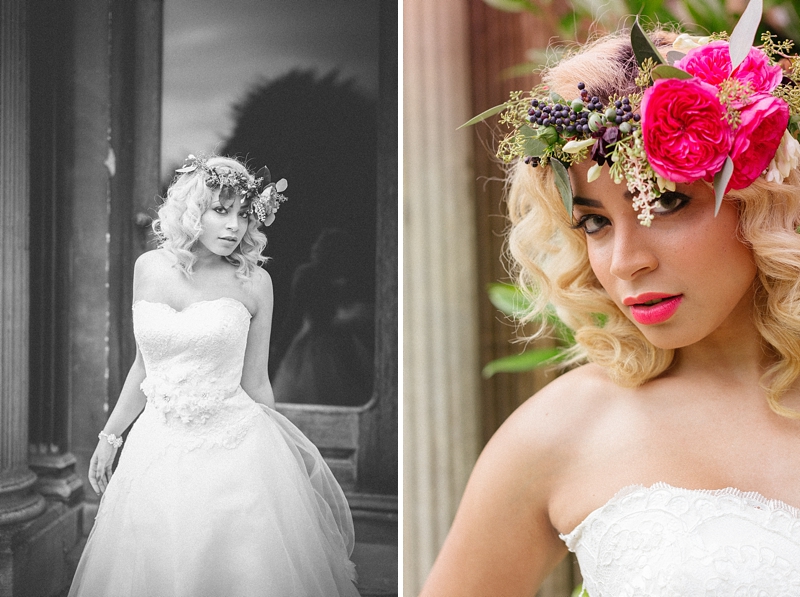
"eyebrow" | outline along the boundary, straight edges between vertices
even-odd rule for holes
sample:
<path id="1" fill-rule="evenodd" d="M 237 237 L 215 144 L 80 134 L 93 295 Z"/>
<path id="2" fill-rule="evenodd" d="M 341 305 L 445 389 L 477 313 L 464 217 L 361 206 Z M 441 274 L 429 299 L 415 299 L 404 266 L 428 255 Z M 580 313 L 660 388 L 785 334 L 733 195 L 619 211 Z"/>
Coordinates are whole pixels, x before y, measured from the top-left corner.
<path id="1" fill-rule="evenodd" d="M 583 197 L 579 196 L 573 196 L 573 205 L 577 205 L 596 208 L 605 208 L 602 202 L 598 200 Z M 624 191 L 624 196 L 628 199 L 633 199 L 633 194 L 628 190 Z"/>
<path id="2" fill-rule="evenodd" d="M 579 205 L 589 207 L 602 208 L 603 206 L 602 202 L 592 199 L 582 197 L 578 196 L 573 196 L 573 205 Z"/>

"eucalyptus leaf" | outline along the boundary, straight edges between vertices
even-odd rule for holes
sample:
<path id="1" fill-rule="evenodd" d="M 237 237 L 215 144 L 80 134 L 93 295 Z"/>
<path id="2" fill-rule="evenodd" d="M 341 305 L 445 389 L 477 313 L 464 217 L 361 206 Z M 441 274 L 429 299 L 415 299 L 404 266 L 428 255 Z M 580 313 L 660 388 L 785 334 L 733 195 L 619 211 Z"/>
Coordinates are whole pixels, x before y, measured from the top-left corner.
<path id="1" fill-rule="evenodd" d="M 555 127 L 553 126 L 549 126 L 542 128 L 538 129 L 538 138 L 545 142 L 547 145 L 551 145 L 557 141 L 559 137 Z"/>
<path id="2" fill-rule="evenodd" d="M 646 59 L 650 58 L 654 61 L 656 65 L 664 64 L 664 60 L 661 54 L 657 49 L 641 27 L 637 16 L 631 30 L 631 45 L 638 64 L 641 66 Z"/>
<path id="3" fill-rule="evenodd" d="M 734 171 L 734 165 L 730 156 L 728 156 L 722 169 L 714 176 L 713 185 L 715 193 L 715 218 L 718 213 L 722 203 L 726 188 Z"/>
<path id="4" fill-rule="evenodd" d="M 674 65 L 674 63 L 685 57 L 684 53 L 675 50 L 671 50 L 667 52 L 667 61 L 669 65 Z"/>
<path id="5" fill-rule="evenodd" d="M 735 70 L 745 59 L 753 45 L 758 28 L 760 24 L 763 10 L 763 0 L 750 0 L 745 10 L 730 36 L 729 47 L 732 69 Z"/>
<path id="6" fill-rule="evenodd" d="M 499 283 L 490 283 L 488 287 L 487 291 L 490 302 L 499 310 L 510 317 L 519 318 L 525 314 L 530 308 L 530 303 L 528 299 L 517 286 L 511 284 Z"/>
<path id="7" fill-rule="evenodd" d="M 504 372 L 517 372 L 528 371 L 544 364 L 558 363 L 558 359 L 564 349 L 556 348 L 542 348 L 525 351 L 516 355 L 512 355 L 491 361 L 483 368 L 482 372 L 483 378 L 488 378 L 497 373 Z"/>
<path id="8" fill-rule="evenodd" d="M 500 10 L 508 12 L 517 12 L 528 11 L 538 13 L 538 7 L 528 0 L 484 0 L 486 4 Z"/>
<path id="9" fill-rule="evenodd" d="M 653 80 L 662 79 L 679 79 L 683 80 L 692 78 L 692 75 L 681 69 L 665 64 L 661 64 L 653 69 L 651 75 Z"/>
<path id="10" fill-rule="evenodd" d="M 506 105 L 505 103 L 489 109 L 474 117 L 468 121 L 457 128 L 456 130 L 470 126 L 478 123 L 488 118 L 501 112 L 505 109 Z"/>
<path id="11" fill-rule="evenodd" d="M 547 143 L 536 137 L 526 138 L 523 144 L 524 152 L 525 156 L 537 157 L 541 157 L 549 146 Z"/>
<path id="12" fill-rule="evenodd" d="M 565 207 L 570 218 L 572 218 L 573 202 L 573 196 L 570 179 L 566 168 L 563 163 L 554 157 L 550 157 L 550 164 L 554 173 L 556 186 L 558 189 Z"/>

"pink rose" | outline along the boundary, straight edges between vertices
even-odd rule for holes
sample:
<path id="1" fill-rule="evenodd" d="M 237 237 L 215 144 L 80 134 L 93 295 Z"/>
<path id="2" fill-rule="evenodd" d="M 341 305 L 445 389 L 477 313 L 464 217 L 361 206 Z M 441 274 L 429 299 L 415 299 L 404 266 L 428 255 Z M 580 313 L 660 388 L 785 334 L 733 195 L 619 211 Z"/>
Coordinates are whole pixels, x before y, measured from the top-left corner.
<path id="1" fill-rule="evenodd" d="M 731 157 L 734 163 L 734 172 L 726 190 L 746 188 L 763 173 L 775 155 L 788 124 L 790 113 L 787 102 L 768 93 L 761 93 L 750 98 L 750 103 L 741 110 L 741 122 L 736 132 L 731 153 Z"/>
<path id="2" fill-rule="evenodd" d="M 641 105 L 641 122 L 644 144 L 649 163 L 657 174 L 670 181 L 682 183 L 689 183 L 702 179 L 709 181 L 721 169 L 733 143 L 733 133 L 725 118 L 725 110 L 717 97 L 717 88 L 697 79 L 659 79 L 645 91 Z"/>
<path id="3" fill-rule="evenodd" d="M 723 81 L 731 76 L 743 82 L 751 83 L 754 93 L 771 92 L 782 80 L 782 68 L 778 65 L 770 65 L 767 55 L 760 49 L 753 47 L 740 65 L 731 74 L 731 63 L 728 42 L 718 40 L 691 50 L 674 65 L 707 83 L 717 86 Z"/>

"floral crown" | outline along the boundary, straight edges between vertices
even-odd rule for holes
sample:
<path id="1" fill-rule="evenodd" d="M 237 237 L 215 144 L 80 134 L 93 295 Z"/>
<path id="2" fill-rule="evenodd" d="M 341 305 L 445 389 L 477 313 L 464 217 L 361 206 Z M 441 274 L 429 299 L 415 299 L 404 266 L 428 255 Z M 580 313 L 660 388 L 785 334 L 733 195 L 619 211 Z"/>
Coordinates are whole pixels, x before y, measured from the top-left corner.
<path id="1" fill-rule="evenodd" d="M 678 36 L 665 60 L 638 24 L 638 18 L 631 30 L 631 45 L 640 70 L 635 83 L 640 90 L 627 96 L 611 96 L 605 105 L 580 82 L 575 100 L 569 101 L 541 85 L 527 95 L 514 91 L 508 101 L 468 121 L 467 126 L 502 112 L 500 121 L 514 129 L 499 143 L 498 156 L 506 162 L 521 159 L 533 166 L 552 166 L 556 184 L 571 218 L 572 192 L 566 167 L 590 158 L 596 163 L 588 170 L 588 182 L 595 180 L 605 165 L 616 184 L 625 179 L 641 224 L 649 226 L 653 218 L 651 208 L 663 192 L 675 190 L 675 183 L 713 182 L 716 215 L 726 192 L 745 188 L 760 176 L 780 184 L 800 162 L 800 145 L 796 139 L 800 129 L 800 57 L 788 55 L 793 42 L 777 42 L 769 32 L 761 35 L 761 47 L 752 47 L 761 16 L 762 0 L 751 0 L 732 34 L 720 33 L 706 37 Z"/>
<path id="2" fill-rule="evenodd" d="M 212 189 L 213 200 L 219 200 L 220 204 L 227 208 L 232 204 L 237 194 L 242 197 L 243 202 L 251 201 L 248 213 L 254 215 L 262 225 L 268 226 L 274 221 L 276 213 L 281 203 L 288 199 L 281 194 L 289 185 L 284 178 L 272 184 L 270 170 L 265 166 L 259 169 L 255 175 L 232 170 L 226 165 L 209 166 L 206 159 L 190 154 L 186 159 L 183 166 L 175 171 L 179 174 L 188 174 L 199 170 L 204 173 L 206 186 Z"/>

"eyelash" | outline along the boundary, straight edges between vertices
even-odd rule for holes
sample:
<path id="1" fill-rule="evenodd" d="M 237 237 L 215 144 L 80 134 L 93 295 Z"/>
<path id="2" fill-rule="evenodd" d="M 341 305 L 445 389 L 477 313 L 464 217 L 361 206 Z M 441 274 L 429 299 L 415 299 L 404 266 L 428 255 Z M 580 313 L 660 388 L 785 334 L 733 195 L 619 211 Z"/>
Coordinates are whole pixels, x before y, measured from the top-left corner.
<path id="1" fill-rule="evenodd" d="M 215 212 L 221 215 L 227 215 L 228 211 L 224 208 L 220 206 L 220 207 L 213 208 Z M 250 214 L 246 211 L 244 211 L 239 213 L 239 217 L 243 219 L 248 219 Z"/>
<path id="2" fill-rule="evenodd" d="M 603 226 L 591 231 L 587 229 L 587 223 L 591 220 L 596 218 L 605 220 L 608 223 L 608 219 L 602 216 L 595 214 L 588 214 L 581 217 L 578 222 L 570 226 L 573 229 L 582 229 L 585 233 L 589 235 L 594 234 L 602 230 Z"/>
<path id="3" fill-rule="evenodd" d="M 662 200 L 673 199 L 680 199 L 680 203 L 676 207 L 662 212 L 657 211 L 653 212 L 657 215 L 670 215 L 684 208 L 689 202 L 691 198 L 681 193 L 673 192 L 665 192 L 657 201 L 659 204 Z M 571 225 L 571 229 L 582 229 L 588 235 L 596 234 L 602 230 L 607 224 L 601 226 L 596 229 L 591 231 L 587 229 L 587 223 L 595 218 L 604 220 L 608 224 L 608 219 L 602 215 L 596 214 L 586 214 L 579 219 L 577 223 Z"/>

